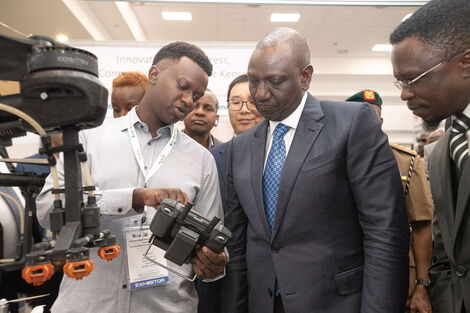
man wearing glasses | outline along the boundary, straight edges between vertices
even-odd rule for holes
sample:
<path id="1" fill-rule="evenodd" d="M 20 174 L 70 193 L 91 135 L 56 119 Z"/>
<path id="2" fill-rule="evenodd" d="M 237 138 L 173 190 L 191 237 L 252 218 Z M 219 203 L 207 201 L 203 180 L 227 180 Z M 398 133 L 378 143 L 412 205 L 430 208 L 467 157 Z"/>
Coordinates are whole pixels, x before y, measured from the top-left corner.
<path id="1" fill-rule="evenodd" d="M 435 241 L 433 255 L 433 263 L 429 271 L 432 313 L 461 313 L 470 312 L 470 272 L 470 233 L 470 168 L 467 163 L 469 157 L 468 134 L 470 121 L 470 0 L 432 0 L 421 8 L 410 18 L 397 27 L 389 38 L 393 45 L 392 58 L 394 74 L 397 79 L 396 85 L 402 90 L 401 96 L 413 113 L 423 118 L 425 128 L 431 130 L 437 127 L 442 120 L 452 117 L 452 125 L 436 145 L 429 159 L 429 171 L 432 193 L 437 217 L 433 229 Z"/>

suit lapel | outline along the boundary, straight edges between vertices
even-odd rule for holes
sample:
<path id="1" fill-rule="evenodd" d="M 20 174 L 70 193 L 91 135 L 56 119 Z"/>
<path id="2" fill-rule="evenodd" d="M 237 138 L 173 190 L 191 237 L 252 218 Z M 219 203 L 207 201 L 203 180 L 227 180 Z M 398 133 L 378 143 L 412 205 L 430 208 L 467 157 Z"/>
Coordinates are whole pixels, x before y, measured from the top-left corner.
<path id="1" fill-rule="evenodd" d="M 263 199 L 262 182 L 266 144 L 267 129 L 268 125 L 268 121 L 264 119 L 254 133 L 253 139 L 251 143 L 251 178 L 252 188 L 256 203 L 256 207 L 262 223 L 266 233 L 269 239 L 271 233 L 265 212 Z"/>
<path id="2" fill-rule="evenodd" d="M 220 149 L 219 152 L 220 159 L 223 159 L 224 153 L 226 149 Z"/>
<path id="3" fill-rule="evenodd" d="M 226 186 L 227 182 L 228 168 L 229 170 L 230 162 L 230 158 L 231 154 L 229 150 L 229 149 L 231 145 L 231 141 L 226 144 L 228 145 L 226 149 L 220 149 L 219 152 L 219 156 L 217 162 L 221 165 L 219 171 L 223 171 L 223 173 L 220 173 L 219 178 L 221 181 L 222 186 Z M 228 155 L 227 156 L 227 157 L 224 156 Z M 226 190 L 226 188 L 223 189 Z M 221 163 L 224 162 L 223 164 Z"/>
<path id="4" fill-rule="evenodd" d="M 273 228 L 272 239 L 275 237 L 285 214 L 291 194 L 301 167 L 311 148 L 320 133 L 324 125 L 317 121 L 323 118 L 323 113 L 321 109 L 320 102 L 312 96 L 308 94 L 305 106 L 299 121 L 294 138 L 287 156 L 281 176 L 280 186 L 277 203 L 275 220 Z"/>
<path id="5" fill-rule="evenodd" d="M 453 244 L 454 214 L 455 208 L 453 196 L 452 179 L 450 158 L 449 151 L 449 143 L 450 131 L 447 131 L 443 137 L 437 143 L 430 157 L 430 179 L 432 190 L 433 200 L 435 203 L 436 210 L 435 211 L 438 218 L 439 227 L 444 243 L 451 243 L 451 251 L 447 251 L 449 256 L 453 259 Z"/>

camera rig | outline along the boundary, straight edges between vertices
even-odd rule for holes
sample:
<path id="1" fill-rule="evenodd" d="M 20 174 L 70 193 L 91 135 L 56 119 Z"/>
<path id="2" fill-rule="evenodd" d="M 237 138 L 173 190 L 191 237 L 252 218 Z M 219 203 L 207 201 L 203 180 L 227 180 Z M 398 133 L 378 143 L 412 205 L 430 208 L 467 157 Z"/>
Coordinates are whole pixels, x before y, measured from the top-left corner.
<path id="1" fill-rule="evenodd" d="M 213 217 L 211 221 L 201 215 L 196 211 L 192 209 L 194 205 L 190 202 L 184 205 L 175 200 L 165 199 L 157 210 L 150 224 L 149 228 L 152 234 L 149 240 L 150 244 L 145 255 L 147 259 L 184 278 L 190 280 L 194 280 L 196 276 L 188 277 L 149 257 L 148 253 L 153 244 L 154 245 L 166 251 L 164 257 L 168 260 L 180 266 L 184 263 L 189 263 L 195 254 L 195 248 L 199 245 L 203 245 L 218 253 L 222 252 L 228 241 L 231 237 L 231 232 L 224 226 L 223 226 L 219 217 Z"/>
<path id="2" fill-rule="evenodd" d="M 92 53 L 58 43 L 47 37 L 32 36 L 27 39 L 22 39 L 0 36 L 0 80 L 20 81 L 20 94 L 0 96 L 0 146 L 6 147 L 12 144 L 11 138 L 25 135 L 27 130 L 39 133 L 42 143 L 41 153 L 46 155 L 54 181 L 54 206 L 50 214 L 50 228 L 54 235 L 54 240 L 32 245 L 30 237 L 31 209 L 27 202 L 24 217 L 24 233 L 20 235 L 16 258 L 11 262 L 0 264 L 0 269 L 9 270 L 22 269 L 22 276 L 26 281 L 38 286 L 51 277 L 54 271 L 54 265 L 63 264 L 64 273 L 72 278 L 81 279 L 92 271 L 93 263 L 89 258 L 89 247 L 99 247 L 98 256 L 109 261 L 118 256 L 120 250 L 115 238 L 108 230 L 100 230 L 100 211 L 93 193 L 94 187 L 88 168 L 86 154 L 78 140 L 78 132 L 83 129 L 99 126 L 105 118 L 107 107 L 107 90 L 98 79 L 98 68 L 97 59 Z M 39 185 L 19 174 L 0 174 L 0 185 L 29 187 Z M 63 152 L 65 187 L 60 189 L 54 153 Z M 64 146 L 52 147 L 50 138 L 46 132 L 62 131 Z M 82 186 L 81 168 L 85 174 L 86 186 Z M 88 193 L 87 203 L 83 199 L 83 191 Z M 66 200 L 63 206 L 61 194 Z"/>

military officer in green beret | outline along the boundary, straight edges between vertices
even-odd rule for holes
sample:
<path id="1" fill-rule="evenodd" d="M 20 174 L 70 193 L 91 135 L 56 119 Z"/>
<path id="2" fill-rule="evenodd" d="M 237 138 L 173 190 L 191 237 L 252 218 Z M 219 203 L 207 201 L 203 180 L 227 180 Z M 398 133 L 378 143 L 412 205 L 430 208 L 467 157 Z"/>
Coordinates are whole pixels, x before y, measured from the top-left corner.
<path id="1" fill-rule="evenodd" d="M 431 264 L 432 252 L 432 235 L 431 224 L 433 212 L 433 204 L 429 185 L 425 171 L 424 162 L 417 152 L 402 146 L 391 144 L 391 148 L 397 162 L 403 185 L 406 199 L 406 203 L 411 229 L 411 235 L 412 241 L 409 254 L 410 264 L 410 271 L 409 298 L 407 304 L 406 312 L 417 313 L 431 312 L 431 304 L 427 288 L 430 284 L 428 270 Z M 372 90 L 363 90 L 346 99 L 346 101 L 363 102 L 368 102 L 376 112 L 379 118 L 383 121 L 381 114 L 382 99 L 378 93 Z"/>

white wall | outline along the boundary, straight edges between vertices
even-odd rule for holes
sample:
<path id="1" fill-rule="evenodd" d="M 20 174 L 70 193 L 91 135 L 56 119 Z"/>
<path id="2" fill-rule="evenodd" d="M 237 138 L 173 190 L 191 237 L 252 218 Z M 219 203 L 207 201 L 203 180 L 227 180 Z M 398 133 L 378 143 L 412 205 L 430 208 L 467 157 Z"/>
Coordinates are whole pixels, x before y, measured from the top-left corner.
<path id="1" fill-rule="evenodd" d="M 365 89 L 372 89 L 380 93 L 384 102 L 383 109 L 383 115 L 384 121 L 383 128 L 390 138 L 390 142 L 410 145 L 414 143 L 416 135 L 420 129 L 420 119 L 413 115 L 399 98 L 400 92 L 393 84 L 392 68 L 389 57 L 363 58 L 339 55 L 328 58 L 313 58 L 312 62 L 315 72 L 309 92 L 320 99 L 337 100 L 343 100 L 358 91 Z M 230 139 L 232 131 L 228 118 L 226 108 L 226 93 L 228 86 L 233 79 L 239 75 L 246 72 L 247 64 L 255 43 L 239 43 L 201 42 L 196 44 L 204 50 L 212 61 L 214 69 L 208 86 L 218 96 L 220 107 L 220 122 L 218 127 L 214 128 L 213 133 L 216 137 L 224 141 Z M 100 79 L 107 88 L 111 90 L 112 80 L 122 71 L 137 71 L 147 74 L 155 54 L 165 43 L 143 44 L 135 42 L 73 42 L 69 44 L 92 52 L 98 57 Z M 28 137 L 15 140 L 15 146 L 8 149 L 14 157 L 22 157 L 35 153 L 37 149 L 37 138 L 30 134 Z M 112 118 L 112 114 L 109 109 L 108 118 Z"/>

